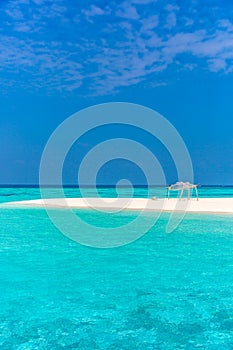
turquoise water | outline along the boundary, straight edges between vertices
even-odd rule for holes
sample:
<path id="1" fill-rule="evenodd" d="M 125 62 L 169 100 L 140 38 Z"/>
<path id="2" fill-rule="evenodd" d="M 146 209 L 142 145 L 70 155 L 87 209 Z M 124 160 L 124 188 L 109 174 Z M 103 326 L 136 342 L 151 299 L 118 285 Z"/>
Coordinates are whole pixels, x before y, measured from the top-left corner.
<path id="1" fill-rule="evenodd" d="M 233 349 L 233 216 L 189 214 L 172 234 L 165 234 L 165 228 L 169 215 L 164 213 L 154 227 L 140 239 L 123 247 L 111 249 L 97 249 L 85 247 L 66 238 L 53 226 L 44 210 L 40 209 L 7 209 L 1 208 L 0 213 L 0 342 L 1 349 L 140 349 L 212 349 Z M 13 200 L 39 198 L 39 189 L 32 189 L 5 188 L 0 190 L 1 202 Z M 106 226 L 113 226 L 112 216 L 98 212 L 84 210 L 79 212 L 83 220 L 102 223 Z M 233 196 L 232 188 L 202 189 L 201 196 Z M 123 223 L 133 219 L 138 214 L 134 212 L 117 213 L 117 222 Z M 115 195 L 113 189 L 101 189 L 101 194 L 107 196 Z M 66 196 L 78 195 L 78 189 L 66 189 Z M 136 189 L 135 196 L 143 196 L 145 189 Z M 127 189 L 121 189 L 121 196 L 127 195 Z M 57 192 L 53 188 L 51 196 Z M 92 194 L 90 188 L 86 193 Z"/>
<path id="2" fill-rule="evenodd" d="M 40 188 L 0 188 L 0 203 L 14 201 L 23 200 L 27 200 L 40 198 Z M 122 188 L 117 190 L 114 188 L 99 188 L 98 191 L 99 195 L 103 197 L 116 197 L 117 195 L 121 197 L 128 197 L 132 195 L 137 198 L 144 198 L 148 196 L 148 190 L 145 188 L 135 188 L 132 194 L 132 189 Z M 233 187 L 198 187 L 198 193 L 200 198 L 212 197 L 216 198 L 221 197 L 233 197 Z M 96 193 L 93 189 L 89 188 L 84 188 L 81 193 L 80 189 L 76 188 L 65 188 L 64 190 L 66 197 L 92 197 L 96 195 Z M 163 198 L 167 196 L 166 188 L 153 187 L 150 191 L 151 196 L 155 196 L 159 198 Z M 49 198 L 54 198 L 59 196 L 59 191 L 55 188 L 51 188 L 47 190 L 47 194 Z M 177 192 L 170 192 L 171 197 L 177 197 Z"/>

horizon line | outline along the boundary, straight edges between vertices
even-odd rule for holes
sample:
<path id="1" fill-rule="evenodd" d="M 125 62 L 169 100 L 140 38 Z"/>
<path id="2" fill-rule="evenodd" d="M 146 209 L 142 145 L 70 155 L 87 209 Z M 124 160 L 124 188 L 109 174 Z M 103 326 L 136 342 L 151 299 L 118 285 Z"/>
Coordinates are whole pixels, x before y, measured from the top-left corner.
<path id="1" fill-rule="evenodd" d="M 26 184 L 20 183 L 18 184 L 0 184 L 0 188 L 38 188 L 42 187 L 43 188 L 62 188 L 60 187 L 67 188 L 114 188 L 117 186 L 114 184 L 107 184 L 89 185 L 85 185 L 65 184 L 61 186 L 59 185 L 51 185 L 51 184 L 41 186 L 38 184 Z M 157 187 L 166 187 L 171 184 L 169 184 L 163 185 L 165 184 L 154 184 L 149 186 L 146 184 L 136 184 L 131 186 L 127 185 L 121 185 L 116 187 L 123 188 L 129 188 L 134 187 L 138 188 Z M 198 184 L 198 187 L 233 187 L 233 184 L 202 184 L 204 185 Z"/>

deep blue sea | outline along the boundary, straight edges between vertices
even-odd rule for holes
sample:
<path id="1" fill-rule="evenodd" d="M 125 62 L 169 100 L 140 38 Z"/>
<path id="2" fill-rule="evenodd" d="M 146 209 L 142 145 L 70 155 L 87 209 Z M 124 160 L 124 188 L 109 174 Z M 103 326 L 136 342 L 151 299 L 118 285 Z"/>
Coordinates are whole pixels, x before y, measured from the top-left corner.
<path id="1" fill-rule="evenodd" d="M 68 239 L 53 226 L 45 210 L 39 209 L 0 208 L 0 349 L 64 349 L 143 350 L 203 349 L 218 350 L 233 349 L 233 216 L 222 215 L 187 214 L 178 228 L 172 234 L 165 234 L 165 228 L 169 214 L 164 213 L 153 227 L 143 237 L 132 243 L 118 248 L 102 249 L 86 247 Z M 39 198 L 39 188 L 0 188 L 0 203 L 12 201 Z M 79 213 L 83 220 L 101 223 L 110 227 L 116 222 L 109 214 L 83 209 Z M 199 197 L 233 197 L 233 188 L 199 188 Z M 134 218 L 138 212 L 116 212 L 118 225 Z M 116 191 L 112 188 L 100 188 L 100 195 L 107 197 L 116 196 Z M 66 188 L 65 192 L 68 197 L 81 196 L 78 189 Z M 134 191 L 134 197 L 143 197 L 147 195 L 147 189 L 139 188 Z M 154 188 L 154 196 L 165 196 L 164 189 Z M 120 196 L 127 196 L 129 189 L 120 189 Z M 93 196 L 93 189 L 85 189 L 85 195 Z M 56 197 L 56 189 L 50 189 L 50 197 Z"/>

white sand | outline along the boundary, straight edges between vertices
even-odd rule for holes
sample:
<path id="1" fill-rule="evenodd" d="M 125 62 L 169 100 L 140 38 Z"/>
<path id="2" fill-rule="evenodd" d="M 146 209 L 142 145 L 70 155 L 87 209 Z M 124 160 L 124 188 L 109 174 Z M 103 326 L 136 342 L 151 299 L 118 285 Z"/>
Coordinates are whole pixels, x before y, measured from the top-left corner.
<path id="1" fill-rule="evenodd" d="M 233 214 L 233 198 L 200 198 L 198 201 L 194 198 L 190 200 L 184 199 L 178 200 L 173 198 L 171 199 L 155 199 L 157 200 L 138 198 L 68 198 L 64 199 L 56 198 L 51 199 L 43 199 L 5 203 L 1 204 L 1 206 L 8 207 L 17 207 L 30 208 L 34 207 L 36 208 L 40 207 L 53 208 L 64 208 L 68 207 L 73 208 L 90 208 L 112 210 L 120 210 L 124 209 L 129 210 L 140 210 L 161 211 L 159 210 L 168 211 L 181 211 L 201 213 L 216 213 Z"/>

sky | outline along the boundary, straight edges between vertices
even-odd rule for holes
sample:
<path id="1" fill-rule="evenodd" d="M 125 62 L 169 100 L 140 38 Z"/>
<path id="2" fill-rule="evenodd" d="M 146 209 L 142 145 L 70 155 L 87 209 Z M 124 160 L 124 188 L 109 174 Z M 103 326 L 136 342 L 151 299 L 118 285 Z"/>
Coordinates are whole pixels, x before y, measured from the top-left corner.
<path id="1" fill-rule="evenodd" d="M 233 184 L 233 5 L 231 0 L 191 0 L 177 1 L 143 0 L 108 1 L 68 0 L 1 0 L 0 5 L 0 137 L 1 141 L 0 158 L 0 184 L 38 184 L 40 159 L 45 145 L 52 132 L 69 116 L 84 108 L 97 104 L 109 102 L 127 102 L 140 104 L 157 111 L 173 124 L 182 137 L 189 151 L 193 164 L 195 183 L 229 185 Z M 99 142 L 115 137 L 128 137 L 142 143 L 158 157 L 165 171 L 167 183 L 176 182 L 177 175 L 169 155 L 157 141 L 141 131 L 123 127 L 115 128 L 109 126 L 83 136 L 72 148 L 64 165 L 64 183 L 77 184 L 77 170 L 83 156 Z M 114 160 L 99 170 L 98 181 L 102 184 L 110 184 L 127 177 L 135 184 L 143 184 L 146 178 L 138 167 L 124 160 Z"/>

